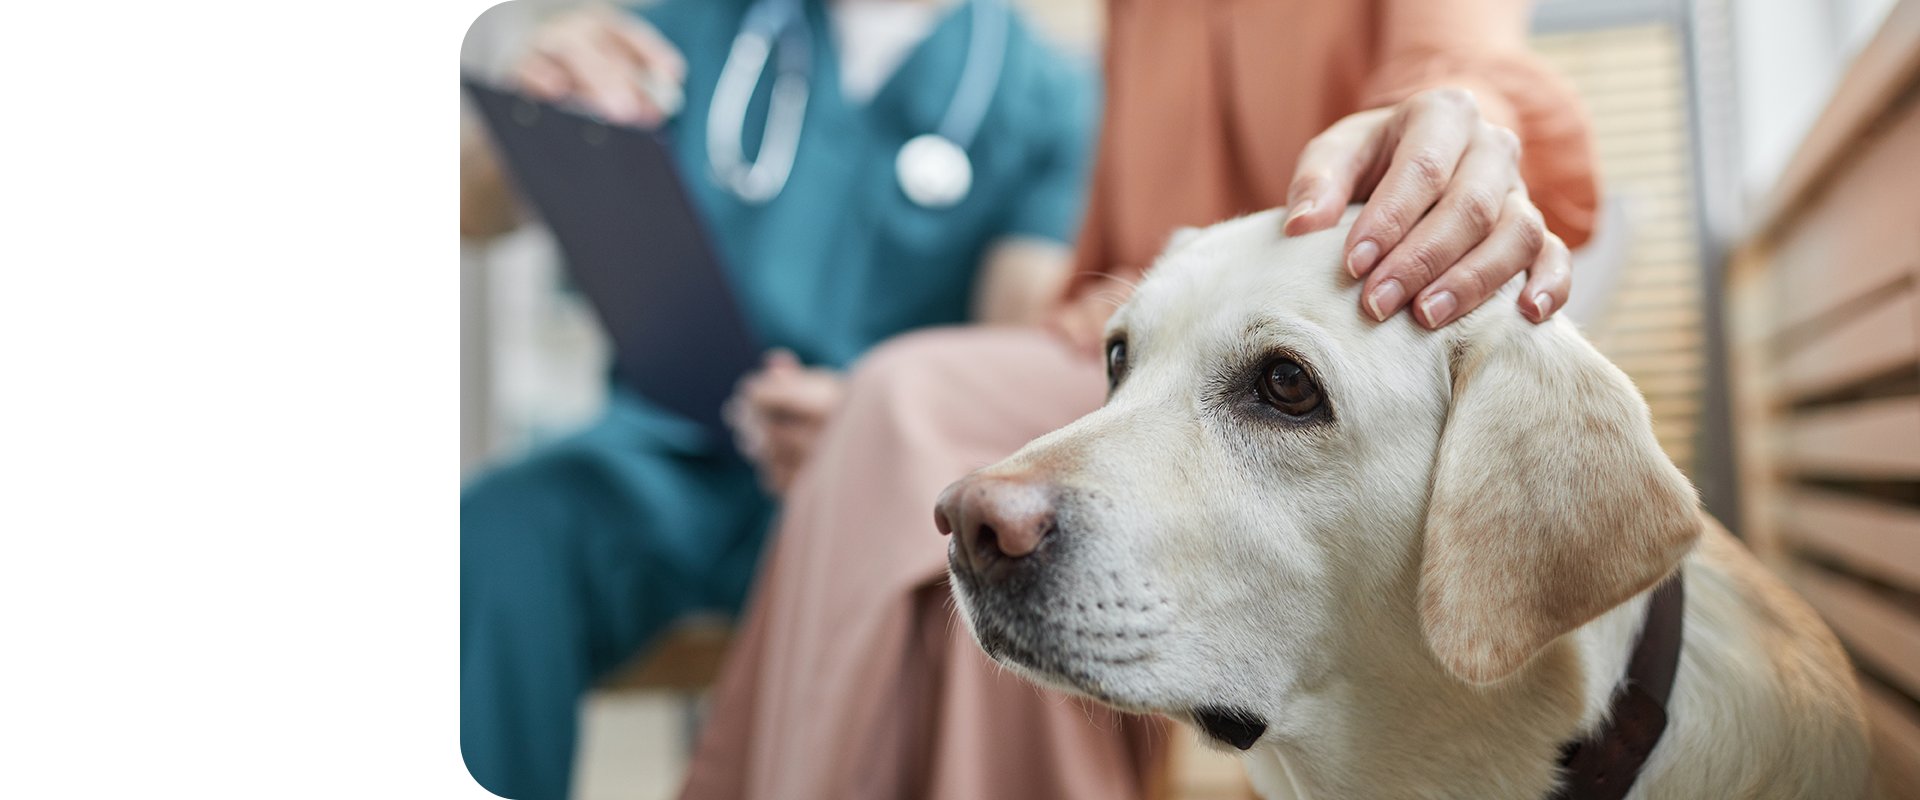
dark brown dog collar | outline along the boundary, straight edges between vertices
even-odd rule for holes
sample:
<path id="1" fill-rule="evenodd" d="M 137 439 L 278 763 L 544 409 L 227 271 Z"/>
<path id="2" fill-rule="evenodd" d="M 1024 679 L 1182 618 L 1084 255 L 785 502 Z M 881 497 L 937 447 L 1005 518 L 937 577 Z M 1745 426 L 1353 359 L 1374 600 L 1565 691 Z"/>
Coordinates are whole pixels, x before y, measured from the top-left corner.
<path id="1" fill-rule="evenodd" d="M 1560 764 L 1566 771 L 1566 783 L 1552 796 L 1552 800 L 1618 800 L 1624 798 L 1668 725 L 1667 703 L 1673 686 L 1681 647 L 1684 600 L 1682 573 L 1677 570 L 1656 589 L 1649 603 L 1641 636 L 1632 654 L 1624 688 L 1614 695 L 1609 722 L 1590 737 L 1564 744 Z"/>

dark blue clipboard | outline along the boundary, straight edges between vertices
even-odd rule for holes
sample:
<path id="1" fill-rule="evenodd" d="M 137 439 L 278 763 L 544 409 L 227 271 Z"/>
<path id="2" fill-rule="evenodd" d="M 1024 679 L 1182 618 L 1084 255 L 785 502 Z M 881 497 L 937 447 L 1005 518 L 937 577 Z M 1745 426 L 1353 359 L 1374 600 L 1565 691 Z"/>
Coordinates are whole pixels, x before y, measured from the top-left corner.
<path id="1" fill-rule="evenodd" d="M 667 145 L 651 132 L 599 122 L 593 118 L 463 77 L 461 86 L 477 104 L 522 196 L 529 200 L 553 232 L 566 259 L 569 275 L 588 298 L 615 347 L 614 378 L 652 401 L 707 427 L 716 446 L 731 453 L 731 440 L 721 419 L 721 407 L 740 377 L 758 366 L 762 349 L 741 314 L 717 254 L 684 189 Z"/>

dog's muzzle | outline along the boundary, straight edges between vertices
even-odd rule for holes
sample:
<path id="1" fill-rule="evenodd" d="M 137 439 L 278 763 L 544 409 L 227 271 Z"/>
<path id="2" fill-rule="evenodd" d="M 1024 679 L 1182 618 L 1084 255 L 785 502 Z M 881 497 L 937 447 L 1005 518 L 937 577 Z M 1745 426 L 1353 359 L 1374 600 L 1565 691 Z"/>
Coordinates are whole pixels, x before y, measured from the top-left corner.
<path id="1" fill-rule="evenodd" d="M 950 534 L 949 563 L 958 601 L 968 610 L 973 632 L 984 650 L 995 659 L 1080 686 L 1092 683 L 1091 677 L 1067 662 L 1061 651 L 1059 632 L 1047 612 L 1047 598 L 1058 595 L 1058 575 L 1050 568 L 1069 547 L 1055 532 L 1059 521 L 1055 508 L 1056 489 L 1046 482 L 1019 476 L 972 475 L 948 487 L 936 504 L 936 525 L 942 534 Z"/>
<path id="2" fill-rule="evenodd" d="M 1143 669 L 1150 669 L 1174 616 L 1173 598 L 1142 577 L 1148 570 L 1128 567 L 1122 554 L 1100 550 L 1088 535 L 1095 527 L 1092 498 L 1025 475 L 976 474 L 949 486 L 936 505 L 936 526 L 951 537 L 949 560 L 957 600 L 964 607 L 975 638 L 991 657 L 1123 708 L 1173 712 L 1128 690 Z M 1256 743 L 1268 726 L 1257 714 L 1235 706 L 1205 705 L 1189 710 L 1195 723 L 1211 737 L 1245 751 Z"/>
<path id="3" fill-rule="evenodd" d="M 936 506 L 936 526 L 952 536 L 948 556 L 955 594 L 980 645 L 991 657 L 1116 705 L 1135 706 L 1115 682 L 1129 671 L 1153 659 L 1172 618 L 1172 599 L 1141 577 L 1146 571 L 1130 567 L 1123 555 L 1100 550 L 1093 536 L 1088 497 L 1027 474 L 975 474 L 947 488 Z"/>

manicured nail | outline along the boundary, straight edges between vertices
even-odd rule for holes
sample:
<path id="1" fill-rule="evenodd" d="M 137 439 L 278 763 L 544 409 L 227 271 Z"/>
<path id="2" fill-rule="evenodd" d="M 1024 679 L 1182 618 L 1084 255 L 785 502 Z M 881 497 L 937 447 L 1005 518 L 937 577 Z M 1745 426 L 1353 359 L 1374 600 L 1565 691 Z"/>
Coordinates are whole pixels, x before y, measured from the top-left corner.
<path id="1" fill-rule="evenodd" d="M 1552 298 L 1548 293 L 1542 292 L 1535 296 L 1535 303 L 1539 320 L 1543 321 L 1551 315 L 1553 311 Z"/>
<path id="2" fill-rule="evenodd" d="M 1439 291 L 1430 295 L 1421 302 L 1422 311 L 1427 321 L 1427 326 L 1437 328 L 1449 321 L 1457 305 L 1455 297 L 1449 291 Z"/>
<path id="3" fill-rule="evenodd" d="M 1397 280 L 1389 279 L 1378 285 L 1367 297 L 1369 312 L 1377 321 L 1383 321 L 1398 309 L 1404 297 L 1404 292 Z"/>
<path id="4" fill-rule="evenodd" d="M 1311 200 L 1307 200 L 1295 207 L 1290 213 L 1283 225 L 1283 232 L 1291 228 L 1295 221 L 1311 213 L 1316 207 L 1316 201 Z"/>
<path id="5" fill-rule="evenodd" d="M 1379 255 L 1379 247 L 1370 240 L 1357 244 L 1350 252 L 1346 264 L 1348 272 L 1356 279 L 1363 277 L 1374 265 Z"/>

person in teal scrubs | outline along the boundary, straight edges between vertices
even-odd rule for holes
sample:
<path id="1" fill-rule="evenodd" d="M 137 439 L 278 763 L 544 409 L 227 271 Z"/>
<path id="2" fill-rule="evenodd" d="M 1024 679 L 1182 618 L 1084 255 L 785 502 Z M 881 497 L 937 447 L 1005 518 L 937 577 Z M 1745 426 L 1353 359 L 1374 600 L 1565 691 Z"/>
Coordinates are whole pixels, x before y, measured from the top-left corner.
<path id="1" fill-rule="evenodd" d="M 633 28 L 631 20 L 570 21 L 597 47 L 626 47 L 670 79 L 683 69 L 684 108 L 664 123 L 688 190 L 713 235 L 743 311 L 763 342 L 786 350 L 820 376 L 845 367 L 880 340 L 912 328 L 968 322 L 979 274 L 1016 249 L 1007 242 L 1047 240 L 1063 251 L 1078 223 L 1097 102 L 1092 72 L 1056 54 L 1017 18 L 1006 30 L 1004 59 L 978 132 L 969 143 L 972 189 L 950 208 L 927 208 L 907 198 L 896 175 L 896 155 L 905 142 L 938 127 L 960 80 L 975 20 L 970 3 L 942 3 L 933 26 L 865 102 L 844 98 L 831 0 L 804 0 L 803 11 L 814 54 L 801 136 L 791 173 L 780 193 L 763 202 L 746 201 L 716 181 L 706 148 L 711 95 L 751 0 L 670 0 L 637 11 L 651 27 Z M 754 470 L 693 423 L 616 386 L 604 417 L 589 429 L 476 479 L 461 497 L 461 747 L 471 774 L 490 792 L 522 800 L 560 800 L 568 796 L 579 701 L 594 679 L 630 658 L 679 617 L 698 610 L 736 611 L 747 590 L 775 504 Z M 644 122 L 652 111 L 577 76 L 569 91 L 615 119 Z M 744 120 L 749 155 L 766 123 L 771 63 Z M 528 84 L 555 64 L 536 53 Z M 655 30 L 672 48 L 647 50 Z M 796 372 L 785 354 L 775 371 Z"/>

